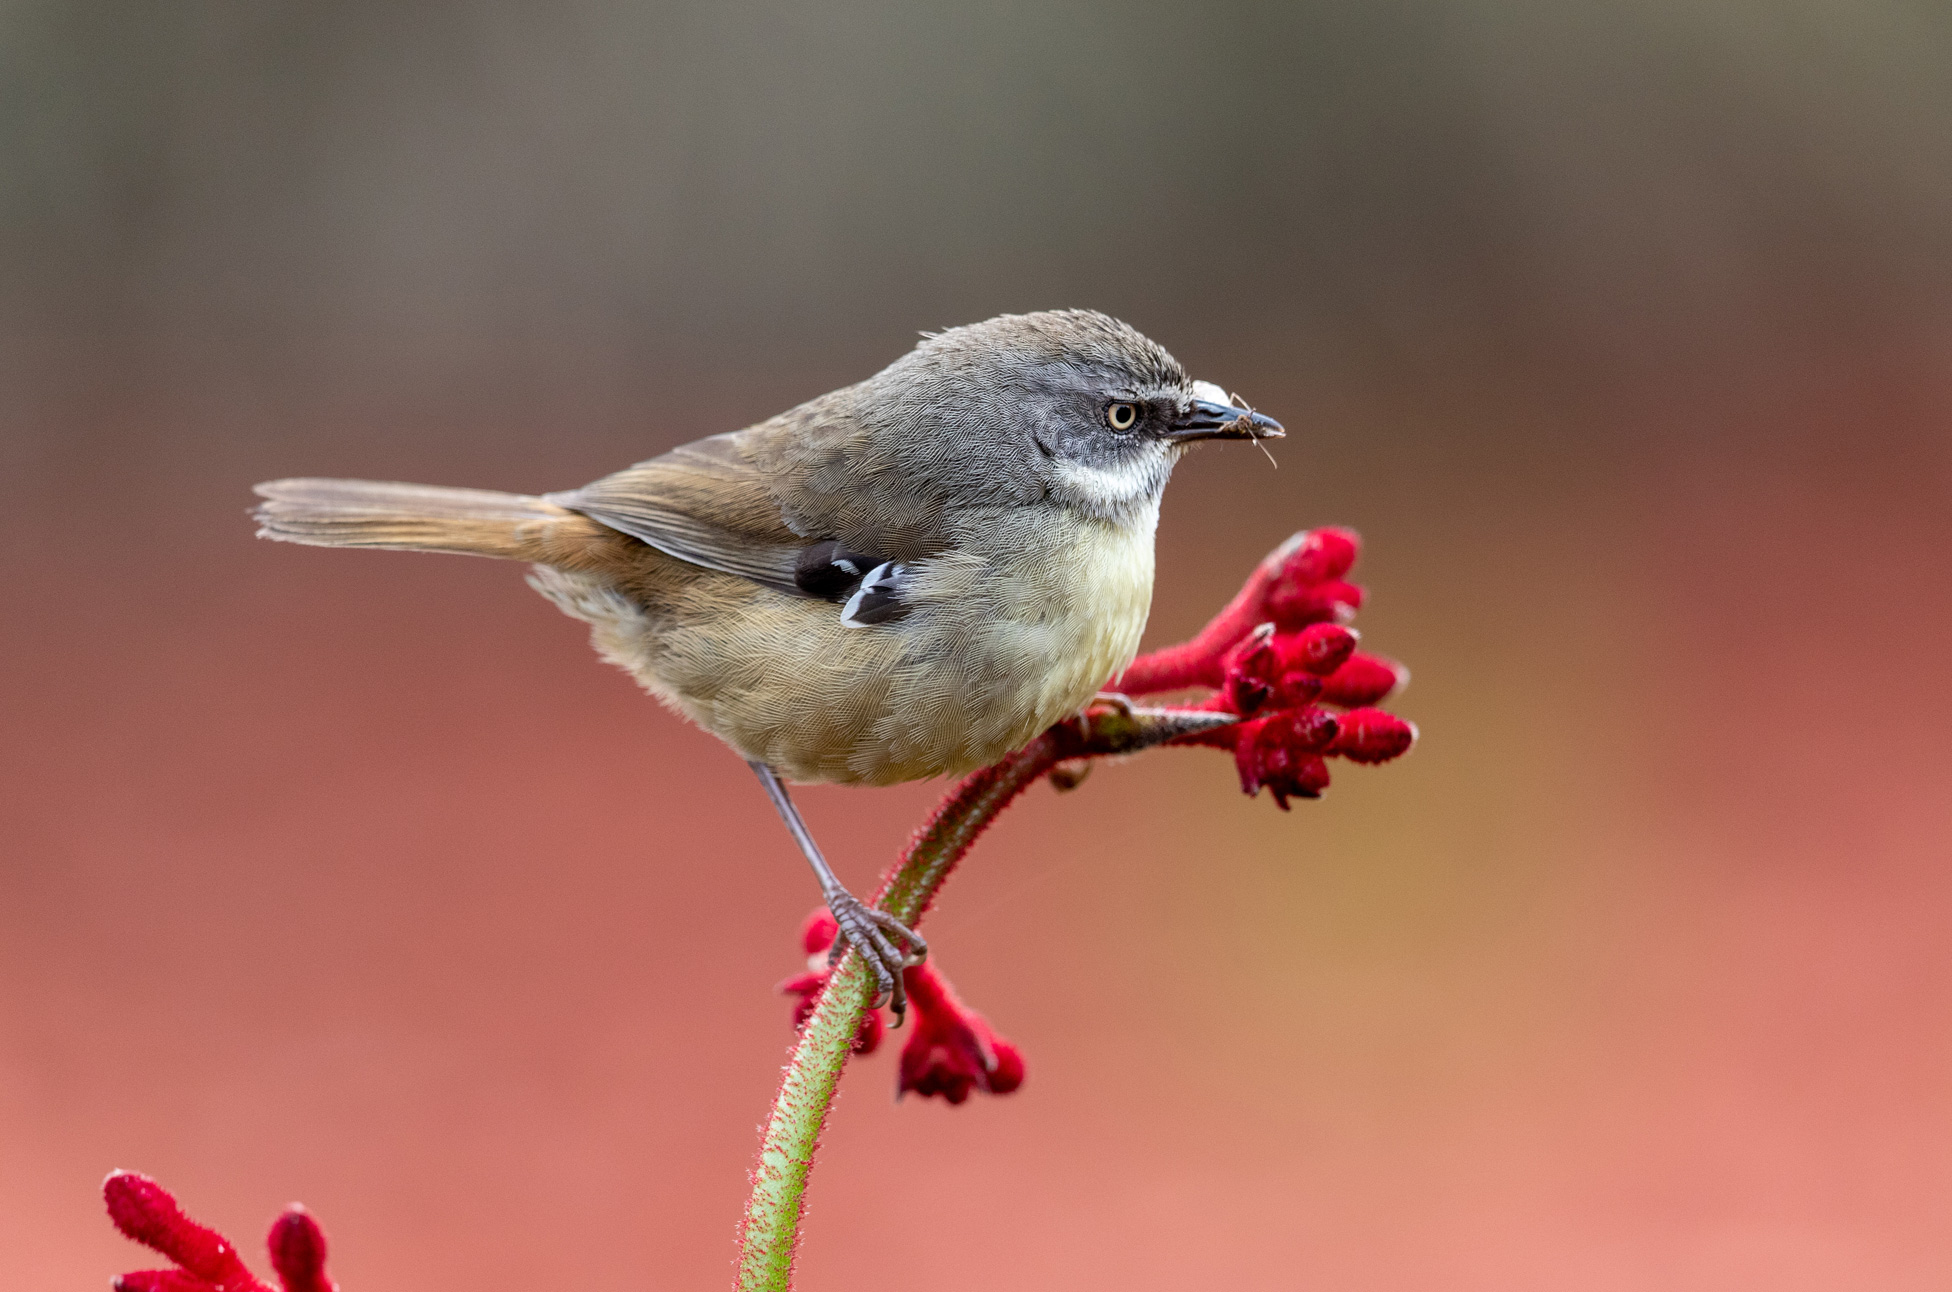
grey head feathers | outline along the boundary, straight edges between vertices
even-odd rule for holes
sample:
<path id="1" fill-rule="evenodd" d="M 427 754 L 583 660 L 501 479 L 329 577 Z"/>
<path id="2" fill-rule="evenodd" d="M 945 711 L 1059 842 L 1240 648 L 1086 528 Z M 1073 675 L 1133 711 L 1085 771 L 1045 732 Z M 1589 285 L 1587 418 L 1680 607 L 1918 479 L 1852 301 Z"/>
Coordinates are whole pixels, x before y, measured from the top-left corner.
<path id="1" fill-rule="evenodd" d="M 1112 519 L 1150 511 L 1184 446 L 1163 433 L 1194 401 L 1193 384 L 1184 368 L 1162 347 L 1123 322 L 1093 310 L 1063 310 L 1000 317 L 926 337 L 910 353 L 852 389 L 851 411 L 900 476 L 939 489 L 943 503 L 974 506 L 1056 502 Z M 1132 405 L 1131 421 L 1115 426 L 1107 412 L 1120 403 Z"/>

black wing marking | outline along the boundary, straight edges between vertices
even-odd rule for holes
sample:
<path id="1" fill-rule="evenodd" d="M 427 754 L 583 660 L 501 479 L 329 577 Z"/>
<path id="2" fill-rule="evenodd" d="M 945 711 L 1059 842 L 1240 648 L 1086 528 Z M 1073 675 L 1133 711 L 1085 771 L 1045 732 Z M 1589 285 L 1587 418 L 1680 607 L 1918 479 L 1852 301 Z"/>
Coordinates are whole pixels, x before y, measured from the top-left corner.
<path id="1" fill-rule="evenodd" d="M 859 588 L 850 596 L 842 610 L 841 621 L 845 627 L 863 628 L 897 619 L 909 609 L 901 598 L 901 587 L 908 568 L 899 562 L 885 562 L 874 567 L 862 580 Z"/>
<path id="2" fill-rule="evenodd" d="M 895 619 L 907 609 L 899 597 L 904 566 L 873 538 L 887 536 L 874 526 L 866 545 L 857 536 L 853 543 L 881 550 L 878 556 L 833 537 L 810 543 L 787 520 L 770 471 L 753 461 L 754 429 L 706 438 L 628 468 L 579 489 L 545 496 L 545 501 L 574 510 L 681 560 L 737 576 L 782 592 L 844 603 L 842 619 L 850 627 L 865 627 Z M 899 556 L 920 555 L 898 548 Z"/>
<path id="3" fill-rule="evenodd" d="M 839 602 L 846 599 L 869 571 L 882 563 L 879 558 L 848 550 L 837 540 L 829 539 L 812 545 L 802 551 L 795 564 L 794 580 L 799 590 L 808 595 Z"/>

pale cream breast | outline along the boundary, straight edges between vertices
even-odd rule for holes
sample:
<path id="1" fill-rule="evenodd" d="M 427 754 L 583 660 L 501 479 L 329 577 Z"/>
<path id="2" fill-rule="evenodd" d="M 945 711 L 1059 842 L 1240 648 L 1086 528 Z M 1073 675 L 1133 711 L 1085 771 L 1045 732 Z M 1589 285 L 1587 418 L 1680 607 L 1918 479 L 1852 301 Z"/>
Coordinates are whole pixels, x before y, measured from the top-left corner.
<path id="1" fill-rule="evenodd" d="M 904 587 L 905 617 L 866 628 L 844 627 L 833 603 L 783 594 L 731 577 L 687 566 L 627 592 L 591 577 L 540 568 L 531 582 L 568 613 L 592 623 L 596 648 L 658 696 L 750 758 L 764 761 L 792 780 L 882 784 L 966 772 L 1002 757 L 1083 704 L 1135 655 L 1151 601 L 1155 508 L 1121 525 L 1051 508 L 971 517 L 969 536 L 946 554 L 913 563 Z"/>

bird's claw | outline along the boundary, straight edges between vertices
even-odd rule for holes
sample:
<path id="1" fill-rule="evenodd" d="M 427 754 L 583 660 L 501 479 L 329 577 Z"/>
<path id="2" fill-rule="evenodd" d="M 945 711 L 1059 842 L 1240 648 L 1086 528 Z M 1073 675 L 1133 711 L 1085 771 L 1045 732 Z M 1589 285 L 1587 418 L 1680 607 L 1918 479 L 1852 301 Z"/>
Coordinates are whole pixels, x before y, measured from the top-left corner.
<path id="1" fill-rule="evenodd" d="M 876 990 L 870 1008 L 877 1008 L 887 1001 L 899 1028 L 906 1012 L 906 994 L 902 970 L 925 959 L 929 950 L 923 938 L 892 915 L 869 906 L 843 891 L 829 896 L 828 905 L 838 927 L 838 935 L 830 951 L 830 962 L 837 962 L 849 945 L 860 954 L 875 980 Z"/>
<path id="2" fill-rule="evenodd" d="M 1093 705 L 1106 707 L 1123 717 L 1132 717 L 1135 707 L 1133 700 L 1128 696 L 1119 692 L 1101 691 L 1086 706 L 1087 713 Z"/>

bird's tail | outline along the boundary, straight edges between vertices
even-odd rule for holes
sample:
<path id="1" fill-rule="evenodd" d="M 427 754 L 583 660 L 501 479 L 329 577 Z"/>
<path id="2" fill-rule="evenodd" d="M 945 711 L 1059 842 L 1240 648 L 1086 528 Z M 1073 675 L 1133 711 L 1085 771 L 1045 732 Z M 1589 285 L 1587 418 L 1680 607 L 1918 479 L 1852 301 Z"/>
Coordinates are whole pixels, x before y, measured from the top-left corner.
<path id="1" fill-rule="evenodd" d="M 340 479 L 298 478 L 261 483 L 254 489 L 264 500 L 255 511 L 259 537 L 316 546 L 381 548 L 467 554 L 555 563 L 602 531 L 587 518 L 537 497 L 492 491 Z"/>

